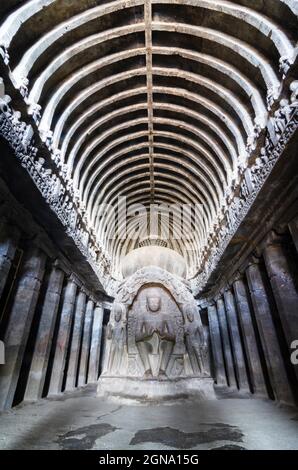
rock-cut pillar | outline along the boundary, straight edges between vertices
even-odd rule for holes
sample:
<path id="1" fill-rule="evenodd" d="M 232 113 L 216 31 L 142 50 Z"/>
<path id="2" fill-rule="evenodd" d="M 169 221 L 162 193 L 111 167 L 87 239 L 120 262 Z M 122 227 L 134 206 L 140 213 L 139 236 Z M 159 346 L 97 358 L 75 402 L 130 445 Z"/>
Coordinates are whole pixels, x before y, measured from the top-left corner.
<path id="1" fill-rule="evenodd" d="M 87 303 L 85 318 L 84 324 L 82 344 L 81 355 L 79 369 L 78 386 L 84 386 L 87 382 L 87 372 L 90 349 L 91 340 L 92 324 L 94 308 L 94 304 L 93 300 L 89 299 Z"/>
<path id="2" fill-rule="evenodd" d="M 79 357 L 83 326 L 84 322 L 84 318 L 86 306 L 86 292 L 80 291 L 78 295 L 76 303 L 74 323 L 70 349 L 70 354 L 67 372 L 65 390 L 69 391 L 73 390 L 76 386 L 76 381 L 78 369 L 78 365 Z"/>
<path id="3" fill-rule="evenodd" d="M 36 340 L 29 374 L 25 394 L 25 401 L 33 401 L 41 398 L 45 381 L 53 336 L 58 310 L 61 299 L 61 295 L 64 277 L 64 273 L 57 267 L 53 265 L 49 278 L 42 310 L 41 317 Z"/>
<path id="4" fill-rule="evenodd" d="M 65 289 L 60 321 L 58 334 L 54 358 L 49 388 L 49 395 L 55 395 L 61 393 L 62 387 L 68 346 L 75 304 L 77 289 L 77 285 L 73 277 L 71 276 L 68 281 L 67 285 Z"/>
<path id="5" fill-rule="evenodd" d="M 270 304 L 264 284 L 259 264 L 255 261 L 250 263 L 246 271 L 249 287 L 252 302 L 258 327 L 272 387 L 277 399 L 282 403 L 293 405 L 295 403 L 286 371 L 277 336 L 270 308 Z"/>
<path id="6" fill-rule="evenodd" d="M 20 237 L 20 233 L 18 229 L 9 225 L 3 220 L 0 224 L 0 298 L 1 298 L 11 267 L 15 254 L 18 243 Z"/>
<path id="7" fill-rule="evenodd" d="M 234 358 L 236 373 L 239 389 L 249 391 L 249 383 L 248 381 L 244 354 L 241 339 L 238 321 L 234 296 L 230 289 L 225 291 L 224 295 L 226 312 L 229 328 Z"/>
<path id="8" fill-rule="evenodd" d="M 91 340 L 90 355 L 89 367 L 88 374 L 88 383 L 93 383 L 97 382 L 99 375 L 100 356 L 102 336 L 103 320 L 104 308 L 100 305 L 95 306 L 94 314 L 92 332 Z"/>
<path id="9" fill-rule="evenodd" d="M 216 306 L 214 304 L 208 306 L 208 316 L 210 336 L 213 357 L 214 361 L 215 375 L 217 385 L 227 386 L 227 383 L 222 346 L 220 331 L 217 314 Z"/>
<path id="10" fill-rule="evenodd" d="M 272 288 L 273 293 L 286 339 L 289 351 L 289 356 L 291 353 L 291 346 L 292 342 L 298 340 L 298 291 L 291 273 L 289 262 L 285 253 L 282 238 L 277 238 L 279 239 L 272 240 L 266 247 L 264 251 L 264 257 L 267 271 Z M 298 364 L 294 368 L 297 379 L 298 377 Z"/>
<path id="11" fill-rule="evenodd" d="M 243 334 L 243 339 L 248 365 L 253 392 L 261 396 L 267 396 L 267 391 L 258 348 L 255 330 L 253 325 L 252 314 L 247 294 L 246 287 L 244 283 L 243 278 L 239 276 L 234 282 L 233 286 L 235 294 L 235 298 L 239 315 L 239 319 Z"/>
<path id="12" fill-rule="evenodd" d="M 6 356 L 6 364 L 0 368 L 0 409 L 10 408 L 12 406 L 24 355 L 39 294 L 42 281 L 44 275 L 46 256 L 37 247 L 31 247 L 25 254 L 22 267 L 17 284 L 15 295 L 4 340 Z"/>
<path id="13" fill-rule="evenodd" d="M 217 300 L 217 311 L 220 328 L 223 345 L 223 349 L 226 367 L 227 376 L 228 380 L 228 385 L 232 388 L 237 388 L 233 359 L 230 340 L 229 336 L 227 320 L 226 317 L 225 306 L 222 298 Z"/>

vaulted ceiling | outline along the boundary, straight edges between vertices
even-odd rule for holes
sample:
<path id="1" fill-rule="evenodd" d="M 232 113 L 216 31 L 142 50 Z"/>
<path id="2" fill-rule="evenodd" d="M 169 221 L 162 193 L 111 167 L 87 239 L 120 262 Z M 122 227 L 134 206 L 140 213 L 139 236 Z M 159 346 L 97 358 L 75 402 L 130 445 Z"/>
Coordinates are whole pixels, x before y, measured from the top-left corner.
<path id="1" fill-rule="evenodd" d="M 80 204 L 85 207 L 89 225 L 103 241 L 112 258 L 117 274 L 121 257 L 137 246 L 140 241 L 124 240 L 120 237 L 110 241 L 98 212 L 99 204 L 117 204 L 119 195 L 126 196 L 128 204 L 203 204 L 202 222 L 196 225 L 191 247 L 182 240 L 170 239 L 167 244 L 185 257 L 188 263 L 188 276 L 194 276 L 200 268 L 200 255 L 239 178 L 240 170 L 246 167 L 256 132 L 266 126 L 269 111 L 280 93 L 282 80 L 296 56 L 298 2 L 294 0 L 241 0 L 237 1 L 211 0 L 120 0 L 116 1 L 72 0 L 1 0 L 0 45 L 4 46 L 10 57 L 11 78 L 24 94 L 32 113 L 36 115 L 40 105 L 39 129 L 44 140 L 50 139 L 53 152 L 60 151 L 62 160 L 73 183 Z M 188 224 L 194 224 L 191 216 Z"/>

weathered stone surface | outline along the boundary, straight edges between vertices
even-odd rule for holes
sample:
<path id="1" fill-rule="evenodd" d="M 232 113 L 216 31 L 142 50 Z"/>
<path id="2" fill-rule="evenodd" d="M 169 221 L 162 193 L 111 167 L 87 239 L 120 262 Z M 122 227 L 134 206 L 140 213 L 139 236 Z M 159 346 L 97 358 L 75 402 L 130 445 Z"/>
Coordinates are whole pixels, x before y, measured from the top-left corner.
<path id="1" fill-rule="evenodd" d="M 235 388 L 237 387 L 234 365 L 229 334 L 224 302 L 222 298 L 217 300 L 217 312 L 220 329 L 222 340 L 225 362 L 228 384 L 230 387 Z"/>
<path id="2" fill-rule="evenodd" d="M 278 0 L 262 6 L 224 3 L 207 0 L 202 3 L 192 0 L 165 3 L 133 0 L 95 4 L 82 0 L 79 5 L 66 4 L 59 8 L 53 0 L 40 0 L 37 4 L 9 5 L 5 2 L 0 29 L 1 58 L 12 95 L 24 97 L 29 120 L 37 124 L 39 132 L 20 120 L 4 90 L 2 94 L 3 112 L 14 129 L 9 133 L 4 123 L 2 131 L 8 141 L 11 133 L 20 134 L 19 145 L 14 144 L 20 159 L 71 236 L 96 271 L 100 280 L 113 294 L 114 282 L 121 270 L 120 259 L 140 248 L 138 239 L 127 245 L 121 243 L 122 237 L 110 237 L 110 253 L 105 252 L 105 228 L 98 211 L 102 203 L 115 207 L 124 185 L 132 203 L 189 203 L 204 205 L 203 220 L 193 224 L 188 219 L 188 229 L 193 228 L 194 237 L 179 242 L 171 236 L 168 246 L 188 261 L 188 274 L 196 294 L 205 286 L 226 247 L 294 132 L 298 105 L 295 81 L 290 83 L 291 71 L 295 67 L 296 49 L 294 36 L 296 8 L 292 2 Z M 25 158 L 20 151 L 20 145 L 30 146 L 34 132 L 39 135 L 47 152 L 47 159 L 39 158 L 41 153 L 32 144 Z M 150 191 L 145 191 L 139 180 L 140 173 L 148 182 Z M 48 93 L 49 83 L 56 83 L 52 93 Z M 113 231 L 112 222 L 108 220 L 108 234 Z M 174 234 L 179 228 L 179 222 L 174 221 Z M 117 253 L 115 263 L 110 262 L 113 253 Z M 136 43 L 135 36 L 143 39 Z M 162 42 L 155 39 L 163 36 Z"/>
<path id="3" fill-rule="evenodd" d="M 292 342 L 298 339 L 298 294 L 297 285 L 292 275 L 286 253 L 284 251 L 282 240 L 278 239 L 270 242 L 266 247 L 264 251 L 264 257 L 268 274 L 271 282 L 273 293 L 277 306 L 289 349 L 289 355 L 292 352 L 291 347 Z M 294 367 L 297 378 L 298 378 L 298 365 L 292 367 Z"/>
<path id="4" fill-rule="evenodd" d="M 67 372 L 67 376 L 65 390 L 68 391 L 75 389 L 78 369 L 78 363 L 80 350 L 80 346 L 82 335 L 83 326 L 86 307 L 86 294 L 81 291 L 78 295 L 75 310 L 75 314 L 74 323 L 71 341 L 70 354 Z"/>
<path id="5" fill-rule="evenodd" d="M 94 310 L 92 331 L 90 351 L 89 367 L 88 372 L 88 383 L 93 383 L 97 382 L 99 375 L 100 356 L 101 348 L 102 331 L 103 325 L 102 326 L 103 320 L 103 315 L 104 311 L 102 305 L 96 305 Z"/>
<path id="6" fill-rule="evenodd" d="M 87 383 L 88 361 L 90 352 L 91 338 L 92 330 L 92 326 L 94 307 L 94 301 L 89 299 L 87 303 L 84 324 L 82 343 L 81 355 L 79 367 L 78 386 L 82 386 Z"/>
<path id="7" fill-rule="evenodd" d="M 242 344 L 240 335 L 239 326 L 236 309 L 234 298 L 234 296 L 231 290 L 226 290 L 224 294 L 226 314 L 229 327 L 231 341 L 233 352 L 235 367 L 236 374 L 237 378 L 238 386 L 240 390 L 249 390 L 249 386 Z"/>
<path id="8" fill-rule="evenodd" d="M 267 392 L 257 344 L 256 336 L 253 325 L 252 320 L 249 302 L 248 301 L 246 289 L 243 281 L 240 277 L 233 284 L 239 317 L 240 322 L 243 334 L 243 340 L 247 358 L 250 378 L 252 384 L 253 392 L 261 395 L 266 396 Z"/>
<path id="9" fill-rule="evenodd" d="M 283 403 L 294 404 L 294 400 L 284 363 L 280 349 L 270 309 L 270 305 L 267 296 L 262 277 L 259 265 L 252 262 L 248 267 L 246 272 L 256 320 L 258 327 L 261 339 L 271 383 L 277 400 Z"/>
<path id="10" fill-rule="evenodd" d="M 215 304 L 208 307 L 208 311 L 209 327 L 211 342 L 214 364 L 216 381 L 217 385 L 227 385 L 227 379 L 226 377 L 224 360 L 222 347 L 222 343 L 219 325 L 217 314 L 216 306 Z"/>
<path id="11" fill-rule="evenodd" d="M 125 0 L 100 2 L 85 0 L 79 2 L 2 0 L 0 6 L 0 134 L 2 138 L 0 172 L 10 188 L 59 248 L 52 250 L 39 230 L 24 230 L 21 241 L 34 240 L 52 260 L 61 255 L 70 261 L 64 271 L 79 274 L 78 285 L 87 284 L 89 297 L 104 292 L 116 298 L 106 336 L 107 369 L 114 374 L 153 375 L 156 380 L 168 374 L 191 376 L 204 375 L 208 369 L 206 319 L 205 330 L 193 296 L 205 305 L 225 289 L 237 270 L 245 266 L 247 258 L 271 229 L 283 226 L 295 219 L 298 193 L 297 174 L 298 81 L 294 79 L 297 63 L 296 36 L 298 10 L 294 0 L 237 2 L 204 0 L 153 1 Z M 247 390 L 246 357 L 253 387 L 257 388 L 251 367 L 256 348 L 247 343 L 254 335 L 248 320 L 248 303 L 241 297 L 236 306 L 231 291 L 225 295 L 226 306 L 218 300 L 219 325 L 211 321 L 210 332 L 225 348 L 219 360 L 221 381 L 224 368 L 230 386 Z M 54 360 L 50 393 L 60 393 L 64 377 L 68 391 L 73 389 L 79 366 L 80 381 L 85 382 L 88 359 L 89 320 L 85 322 L 81 364 L 78 359 L 83 320 L 73 305 L 76 293 L 66 290 Z M 293 285 L 286 280 L 286 300 L 273 288 L 288 344 L 298 330 L 293 316 L 295 299 Z M 91 347 L 90 374 L 92 381 L 97 381 L 100 349 L 100 314 L 96 310 Z M 5 284 L 13 255 L 13 246 L 4 248 L 2 269 L 0 244 L 0 295 Z M 157 302 L 142 303 L 142 288 L 159 290 L 162 308 L 156 309 Z M 147 211 L 150 205 L 163 205 L 159 219 L 147 233 L 149 219 Z M 129 200 L 128 223 L 117 213 L 120 194 Z M 267 261 L 272 286 L 280 281 L 281 266 Z M 147 276 L 141 269 L 138 277 L 133 274 L 138 267 L 160 265 L 173 276 L 154 270 Z M 18 217 L 0 193 L 0 212 L 11 212 L 11 219 Z M 262 341 L 270 343 L 279 318 L 257 328 L 274 327 Z M 267 311 L 270 302 L 254 293 L 259 311 Z M 125 256 L 128 266 L 122 272 L 132 282 L 122 282 L 121 263 Z M 138 225 L 141 233 L 127 241 L 127 232 L 133 236 Z M 37 332 L 34 325 L 28 346 L 34 341 Z M 279 367 L 283 368 L 284 351 L 277 359 Z M 3 328 L 10 319 L 4 307 Z M 104 217 L 100 210 L 108 205 L 110 210 Z M 180 211 L 184 204 L 183 233 Z M 16 221 L 21 230 L 24 218 Z M 38 368 L 34 354 L 32 368 Z M 159 237 L 169 228 L 169 235 Z M 291 223 L 293 238 L 297 235 Z"/>
<path id="12" fill-rule="evenodd" d="M 38 297 L 45 267 L 45 255 L 33 245 L 26 253 L 23 264 L 11 310 L 7 329 L 4 340 L 6 348 L 6 364 L 1 366 L 0 375 L 0 409 L 6 408 L 10 408 L 13 402 L 23 358 Z"/>
<path id="13" fill-rule="evenodd" d="M 70 278 L 65 289 L 62 309 L 57 340 L 50 383 L 49 390 L 49 395 L 55 395 L 61 393 L 64 373 L 67 350 L 71 329 L 71 323 L 73 318 L 74 312 L 77 289 L 77 286 L 74 280 Z"/>
<path id="14" fill-rule="evenodd" d="M 46 293 L 42 309 L 41 317 L 33 355 L 24 399 L 28 401 L 33 401 L 41 398 L 45 381 L 49 357 L 52 344 L 54 329 L 56 321 L 64 277 L 64 273 L 58 268 L 53 266 L 49 279 Z"/>
<path id="15" fill-rule="evenodd" d="M 192 398 L 202 402 L 208 400 L 215 400 L 216 398 L 212 379 L 207 377 L 180 377 L 167 380 L 150 380 L 142 381 L 137 378 L 129 377 L 107 377 L 101 376 L 98 384 L 97 395 L 101 397 L 119 400 L 124 399 L 132 399 L 140 402 L 147 403 L 159 401 L 160 403 L 164 400 L 166 401 L 170 399 L 175 400 L 179 399 Z"/>
<path id="16" fill-rule="evenodd" d="M 7 225 L 6 221 L 2 220 L 0 223 L 0 299 L 6 283 L 7 277 L 8 276 L 15 253 L 20 235 L 19 230 L 15 227 Z"/>
<path id="17" fill-rule="evenodd" d="M 199 310 L 193 297 L 183 282 L 168 272 L 158 267 L 150 266 L 138 271 L 123 283 L 114 303 L 107 329 L 107 339 L 104 372 L 105 376 L 120 377 L 135 377 L 146 379 L 166 380 L 170 378 L 185 377 L 201 377 L 210 376 L 207 349 L 207 339 L 202 323 Z"/>

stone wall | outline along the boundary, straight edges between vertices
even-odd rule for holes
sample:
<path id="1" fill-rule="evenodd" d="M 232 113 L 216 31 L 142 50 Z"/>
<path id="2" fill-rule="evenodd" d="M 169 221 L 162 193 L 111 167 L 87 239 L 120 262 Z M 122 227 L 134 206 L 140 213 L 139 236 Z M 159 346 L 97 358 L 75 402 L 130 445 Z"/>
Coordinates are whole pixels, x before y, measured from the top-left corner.
<path id="1" fill-rule="evenodd" d="M 0 366 L 0 409 L 7 409 L 23 401 L 35 401 L 44 397 L 72 391 L 77 388 L 97 381 L 100 371 L 101 336 L 104 308 L 109 306 L 103 297 L 96 295 L 85 282 L 74 271 L 73 267 L 64 256 L 53 248 L 49 239 L 46 244 L 47 236 L 39 226 L 34 228 L 39 231 L 39 237 L 33 229 L 34 222 L 30 222 L 30 218 L 23 214 L 26 222 L 22 225 L 22 208 L 10 205 L 10 211 L 1 202 L 0 223 L 0 339 L 5 344 L 5 364 Z M 19 210 L 19 220 L 14 216 Z"/>
<path id="2" fill-rule="evenodd" d="M 282 232 L 271 231 L 238 271 L 220 291 L 210 296 L 205 305 L 208 310 L 209 324 L 215 370 L 215 380 L 218 386 L 228 387 L 250 392 L 255 395 L 272 398 L 282 403 L 293 404 L 297 403 L 298 389 L 298 366 L 291 363 L 292 345 L 298 338 L 298 322 L 297 229 L 298 219 L 296 216 Z"/>

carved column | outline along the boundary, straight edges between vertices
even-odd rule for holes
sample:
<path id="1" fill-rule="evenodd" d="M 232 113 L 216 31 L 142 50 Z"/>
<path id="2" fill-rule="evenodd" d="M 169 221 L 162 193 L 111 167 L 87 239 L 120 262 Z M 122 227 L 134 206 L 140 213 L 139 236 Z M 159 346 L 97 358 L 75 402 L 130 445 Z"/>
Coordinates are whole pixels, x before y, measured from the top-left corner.
<path id="1" fill-rule="evenodd" d="M 298 292 L 292 276 L 289 263 L 283 248 L 283 241 L 281 237 L 277 238 L 275 237 L 270 240 L 264 251 L 264 257 L 267 270 L 274 296 L 278 309 L 281 321 L 289 350 L 289 356 L 291 353 L 291 346 L 292 342 L 298 339 Z M 295 373 L 298 379 L 298 366 L 294 366 Z"/>
<path id="2" fill-rule="evenodd" d="M 61 393 L 63 380 L 66 357 L 71 327 L 72 319 L 74 311 L 75 302 L 77 289 L 77 285 L 73 277 L 70 277 L 64 295 L 62 310 L 56 347 L 53 364 L 52 372 L 49 389 L 49 395 L 55 395 Z"/>
<path id="3" fill-rule="evenodd" d="M 265 356 L 268 370 L 272 386 L 277 399 L 281 402 L 289 404 L 294 404 L 294 400 L 288 378 L 285 370 L 284 363 L 280 349 L 274 323 L 272 317 L 270 310 L 270 305 L 264 285 L 260 268 L 255 259 L 248 267 L 246 272 L 253 306 Z"/>
<path id="4" fill-rule="evenodd" d="M 0 409 L 11 408 L 13 401 L 28 337 L 30 332 L 31 325 L 35 310 L 44 273 L 46 256 L 36 247 L 32 247 L 26 253 L 20 275 L 4 340 L 6 348 L 6 364 L 0 368 Z"/>
<path id="5" fill-rule="evenodd" d="M 73 332 L 71 340 L 71 347 L 70 352 L 69 363 L 67 372 L 66 385 L 65 390 L 69 391 L 73 390 L 76 386 L 76 380 L 78 368 L 78 364 L 82 334 L 84 320 L 84 316 L 86 307 L 86 293 L 82 291 L 78 294 L 76 305 Z"/>
<path id="6" fill-rule="evenodd" d="M 233 388 L 237 388 L 233 359 L 230 341 L 227 322 L 225 308 L 224 303 L 222 298 L 217 300 L 217 311 L 220 328 L 223 345 L 223 349 L 226 367 L 228 382 L 229 386 Z"/>
<path id="7" fill-rule="evenodd" d="M 208 315 L 210 336 L 213 356 L 214 360 L 215 373 L 217 385 L 227 385 L 227 381 L 226 377 L 224 361 L 221 339 L 220 330 L 218 321 L 217 312 L 215 304 L 208 306 Z"/>
<path id="8" fill-rule="evenodd" d="M 19 230 L 15 227 L 10 226 L 6 224 L 5 220 L 0 222 L 0 298 L 1 298 L 7 279 L 11 266 L 13 260 L 20 236 Z"/>
<path id="9" fill-rule="evenodd" d="M 228 324 L 230 333 L 231 341 L 234 357 L 235 366 L 239 389 L 244 390 L 249 390 L 249 384 L 248 380 L 243 349 L 240 334 L 237 315 L 236 308 L 234 300 L 234 295 L 230 289 L 225 291 L 224 295 L 226 311 L 227 319 Z"/>
<path id="10" fill-rule="evenodd" d="M 54 331 L 64 278 L 64 273 L 60 269 L 53 265 L 50 275 L 43 305 L 33 356 L 28 379 L 25 395 L 25 400 L 30 401 L 38 400 L 42 395 L 47 369 Z"/>
<path id="11" fill-rule="evenodd" d="M 95 307 L 94 314 L 92 332 L 90 352 L 90 356 L 88 376 L 88 383 L 93 383 L 97 382 L 99 373 L 100 356 L 101 346 L 102 332 L 102 328 L 104 309 L 100 304 Z"/>
<path id="12" fill-rule="evenodd" d="M 258 349 L 256 336 L 253 325 L 250 308 L 245 285 L 242 278 L 239 276 L 234 282 L 233 284 L 239 317 L 240 322 L 243 334 L 243 340 L 247 358 L 251 381 L 254 393 L 266 396 L 267 392 L 260 358 Z"/>
<path id="13" fill-rule="evenodd" d="M 79 369 L 78 386 L 84 386 L 87 382 L 87 370 L 89 354 L 91 341 L 92 323 L 94 307 L 94 301 L 90 299 L 87 304 L 85 318 L 83 335 L 82 344 L 81 355 Z"/>

